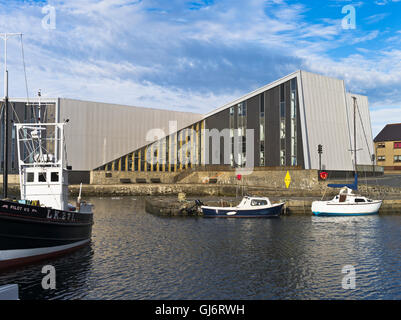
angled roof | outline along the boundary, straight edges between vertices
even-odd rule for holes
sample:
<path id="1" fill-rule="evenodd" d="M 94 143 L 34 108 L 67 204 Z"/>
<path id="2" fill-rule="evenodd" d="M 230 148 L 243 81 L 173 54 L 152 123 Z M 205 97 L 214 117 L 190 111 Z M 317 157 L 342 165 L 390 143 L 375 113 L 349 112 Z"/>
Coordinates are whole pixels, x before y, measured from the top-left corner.
<path id="1" fill-rule="evenodd" d="M 397 123 L 395 124 L 388 124 L 381 130 L 379 134 L 375 137 L 374 142 L 395 141 L 401 141 L 401 123 Z"/>

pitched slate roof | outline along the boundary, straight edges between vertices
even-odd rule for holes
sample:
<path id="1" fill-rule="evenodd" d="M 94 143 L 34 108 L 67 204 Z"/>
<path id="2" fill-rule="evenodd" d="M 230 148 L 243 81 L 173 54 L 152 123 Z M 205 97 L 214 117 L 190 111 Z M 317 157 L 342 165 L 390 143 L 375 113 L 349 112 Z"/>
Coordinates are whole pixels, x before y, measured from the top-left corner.
<path id="1" fill-rule="evenodd" d="M 398 124 L 388 124 L 381 130 L 379 134 L 375 137 L 374 142 L 394 141 L 401 141 L 401 123 L 396 123 Z"/>

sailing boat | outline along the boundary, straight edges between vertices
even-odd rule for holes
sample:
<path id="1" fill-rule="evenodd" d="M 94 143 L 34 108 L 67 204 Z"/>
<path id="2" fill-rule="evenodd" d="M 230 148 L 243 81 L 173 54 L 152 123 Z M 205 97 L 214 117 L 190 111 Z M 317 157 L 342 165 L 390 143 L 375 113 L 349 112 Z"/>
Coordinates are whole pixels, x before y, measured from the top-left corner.
<path id="1" fill-rule="evenodd" d="M 7 197 L 8 144 L 8 72 L 5 66 L 4 133 L 4 157 L 3 184 L 4 197 L 0 202 L 0 269 L 33 262 L 72 251 L 89 243 L 91 239 L 93 220 L 92 205 L 81 200 L 79 196 L 75 207 L 68 203 L 68 177 L 64 141 L 64 128 L 67 122 L 59 123 L 41 123 L 41 105 L 39 96 L 38 117 L 36 123 L 20 123 L 14 124 L 16 129 L 20 183 L 20 200 L 12 200 Z M 6 42 L 8 35 L 4 34 L 4 38 Z"/>
<path id="2" fill-rule="evenodd" d="M 363 196 L 352 193 L 358 189 L 357 158 L 356 154 L 357 150 L 356 145 L 356 97 L 352 97 L 354 106 L 354 184 L 328 184 L 328 187 L 337 188 L 341 188 L 339 194 L 335 196 L 332 200 L 326 201 L 316 201 L 312 202 L 312 213 L 317 216 L 354 216 L 378 214 L 380 208 L 382 204 L 382 200 L 373 200 Z"/>

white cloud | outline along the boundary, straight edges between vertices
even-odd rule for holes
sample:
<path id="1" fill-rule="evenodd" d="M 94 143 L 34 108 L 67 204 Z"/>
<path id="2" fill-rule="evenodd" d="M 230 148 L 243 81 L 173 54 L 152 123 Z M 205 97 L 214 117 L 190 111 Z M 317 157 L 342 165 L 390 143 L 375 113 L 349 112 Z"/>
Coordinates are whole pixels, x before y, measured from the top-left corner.
<path id="1" fill-rule="evenodd" d="M 368 95 L 377 115 L 380 106 L 401 105 L 401 94 L 397 91 L 401 86 L 401 54 L 397 47 L 389 47 L 399 40 L 398 34 L 388 35 L 389 46 L 378 50 L 370 50 L 363 47 L 366 42 L 380 39 L 385 34 L 376 30 L 365 32 L 359 29 L 346 33 L 341 27 L 341 6 L 350 1 L 336 1 L 335 5 L 340 5 L 339 16 L 335 18 L 324 17 L 312 23 L 304 18 L 309 9 L 307 4 L 289 3 L 283 0 L 267 1 L 255 0 L 243 2 L 220 1 L 193 11 L 182 9 L 182 2 L 172 1 L 160 8 L 157 0 L 141 1 L 117 0 L 75 0 L 49 2 L 56 8 L 57 18 L 56 30 L 44 30 L 41 25 L 42 13 L 39 4 L 0 5 L 0 28 L 12 32 L 25 32 L 25 52 L 31 93 L 40 88 L 49 96 L 58 96 L 198 112 L 207 112 L 243 94 L 276 78 L 301 68 L 346 80 L 349 90 Z M 15 96 L 25 94 L 20 55 L 16 43 L 10 43 L 10 52 L 15 52 L 10 57 L 10 93 Z M 335 59 L 330 55 L 331 51 L 347 46 L 355 48 L 355 52 Z M 384 18 L 384 14 L 366 18 L 371 21 Z M 377 125 L 372 116 L 373 126 Z"/>

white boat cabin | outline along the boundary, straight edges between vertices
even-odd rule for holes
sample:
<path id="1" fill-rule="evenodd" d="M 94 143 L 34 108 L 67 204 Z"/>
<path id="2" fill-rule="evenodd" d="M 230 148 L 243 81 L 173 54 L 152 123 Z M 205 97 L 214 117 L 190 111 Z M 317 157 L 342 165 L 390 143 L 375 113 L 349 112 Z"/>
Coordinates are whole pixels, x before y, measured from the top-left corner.
<path id="1" fill-rule="evenodd" d="M 265 197 L 250 197 L 246 196 L 246 198 L 245 196 L 237 207 L 238 208 L 253 208 L 253 209 L 257 207 L 266 207 L 264 206 L 270 207 L 271 205 L 269 198 Z"/>
<path id="2" fill-rule="evenodd" d="M 337 195 L 329 202 L 336 203 L 342 203 L 346 204 L 355 203 L 363 203 L 370 202 L 374 201 L 363 196 L 357 195 L 352 192 L 352 190 L 347 187 L 346 187 L 342 189 L 341 189 L 338 195 Z"/>
<path id="3" fill-rule="evenodd" d="M 64 140 L 64 127 L 65 123 L 34 123 L 28 124 L 16 123 L 18 144 L 20 180 L 21 198 L 21 203 L 26 203 L 33 202 L 30 204 L 49 207 L 59 210 L 69 210 L 68 201 L 68 173 L 66 167 Z"/>
<path id="4" fill-rule="evenodd" d="M 23 182 L 21 192 L 21 199 L 33 201 L 39 201 L 40 205 L 60 210 L 68 210 L 68 171 L 61 168 L 40 166 L 42 167 L 32 167 L 24 168 L 22 176 Z"/>

